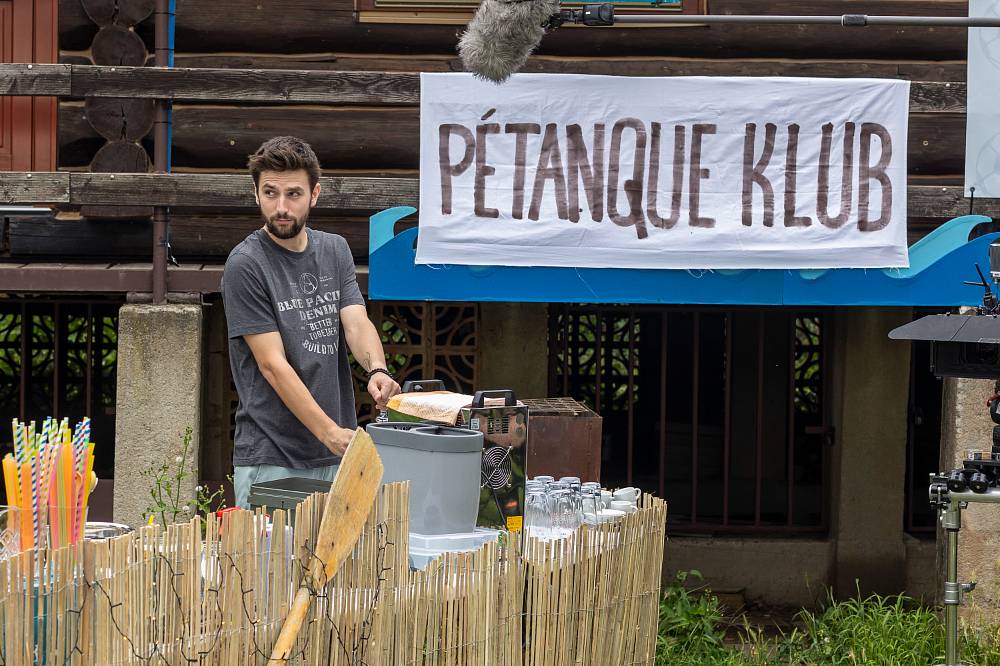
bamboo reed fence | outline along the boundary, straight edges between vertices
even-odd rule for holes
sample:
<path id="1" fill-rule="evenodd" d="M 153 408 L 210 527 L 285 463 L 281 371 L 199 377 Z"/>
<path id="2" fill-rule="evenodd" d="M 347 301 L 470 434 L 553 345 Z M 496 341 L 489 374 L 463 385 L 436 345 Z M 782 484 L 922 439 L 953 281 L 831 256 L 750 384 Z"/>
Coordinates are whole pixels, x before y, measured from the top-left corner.
<path id="1" fill-rule="evenodd" d="M 585 527 L 564 540 L 543 541 L 512 532 L 474 552 L 446 554 L 418 572 L 408 567 L 408 484 L 388 484 L 382 489 L 355 550 L 332 581 L 315 593 L 310 612 L 289 663 L 306 665 L 533 666 L 654 664 L 666 503 L 646 496 L 639 511 L 595 528 Z M 27 551 L 0 564 L 0 664 L 15 666 L 192 664 L 219 666 L 264 664 L 308 562 L 325 497 L 316 494 L 298 506 L 293 527 L 284 511 L 274 511 L 269 526 L 262 516 L 243 511 L 167 527 L 151 526 L 115 539 L 85 542 L 56 550 Z"/>

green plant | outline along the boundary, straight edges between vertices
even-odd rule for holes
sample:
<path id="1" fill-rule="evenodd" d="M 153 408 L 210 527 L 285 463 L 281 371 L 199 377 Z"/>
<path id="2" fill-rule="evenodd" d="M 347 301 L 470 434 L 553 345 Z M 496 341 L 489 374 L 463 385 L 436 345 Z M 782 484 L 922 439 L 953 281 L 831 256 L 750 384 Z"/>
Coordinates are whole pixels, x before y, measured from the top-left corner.
<path id="1" fill-rule="evenodd" d="M 684 664 L 703 664 L 723 658 L 726 652 L 724 641 L 725 635 L 723 624 L 724 617 L 715 596 L 702 586 L 690 590 L 686 585 L 688 578 L 702 580 L 700 572 L 693 570 L 688 572 L 680 571 L 663 592 L 659 610 L 656 665 L 660 666 Z"/>
<path id="2" fill-rule="evenodd" d="M 181 453 L 175 457 L 171 463 L 163 463 L 159 467 L 151 466 L 140 474 L 151 479 L 149 494 L 152 501 L 143 514 L 143 518 L 151 521 L 158 518 L 164 527 L 171 524 L 197 516 L 205 516 L 210 512 L 224 508 L 224 491 L 221 486 L 213 491 L 200 485 L 196 486 L 194 497 L 185 501 L 184 492 L 184 481 L 193 475 L 191 456 L 192 429 L 187 427 L 184 434 Z"/>
<path id="3" fill-rule="evenodd" d="M 801 633 L 796 632 L 795 639 L 782 646 L 785 657 L 801 664 L 819 663 L 836 665 L 883 664 L 887 666 L 932 664 L 943 651 L 943 634 L 940 621 L 933 610 L 918 605 L 908 597 L 872 595 L 864 599 L 859 595 L 854 598 L 838 602 L 831 599 L 824 611 L 818 614 L 805 610 L 799 612 L 798 618 L 803 626 Z"/>
<path id="4" fill-rule="evenodd" d="M 803 610 L 796 614 L 795 628 L 770 637 L 760 628 L 751 626 L 744 617 L 739 626 L 726 619 L 715 598 L 703 587 L 688 589 L 684 584 L 690 577 L 701 578 L 697 571 L 680 573 L 665 590 L 660 603 L 656 666 L 921 666 L 944 662 L 944 639 L 943 624 L 936 610 L 920 605 L 908 597 L 874 595 L 838 601 L 831 597 L 820 612 Z M 976 630 L 964 625 L 960 639 L 963 663 L 978 666 L 1000 666 L 1000 627 L 992 626 Z M 726 629 L 735 630 L 728 641 L 725 636 Z"/>

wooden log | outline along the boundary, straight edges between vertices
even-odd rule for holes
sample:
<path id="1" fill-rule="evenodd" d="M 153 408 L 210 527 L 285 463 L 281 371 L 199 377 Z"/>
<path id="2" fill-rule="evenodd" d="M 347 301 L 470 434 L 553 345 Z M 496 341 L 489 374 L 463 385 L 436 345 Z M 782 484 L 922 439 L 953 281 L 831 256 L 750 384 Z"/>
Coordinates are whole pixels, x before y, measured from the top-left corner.
<path id="1" fill-rule="evenodd" d="M 16 258 L 60 257 L 148 259 L 152 248 L 151 224 L 147 216 L 121 220 L 61 219 L 12 219 L 9 226 L 10 256 Z M 241 214 L 199 214 L 171 213 L 170 220 L 172 253 L 182 261 L 202 260 L 224 260 L 235 246 L 262 225 L 258 217 L 245 211 Z M 367 263 L 368 249 L 368 219 L 364 217 L 346 217 L 318 211 L 311 215 L 308 224 L 311 228 L 337 234 L 346 239 L 356 262 Z M 415 219 L 397 224 L 397 231 L 415 226 Z"/>
<path id="2" fill-rule="evenodd" d="M 967 84 L 960 82 L 937 82 L 933 83 L 921 82 L 912 82 L 910 89 L 910 106 L 911 112 L 934 113 L 957 113 L 964 114 L 966 110 Z"/>
<path id="3" fill-rule="evenodd" d="M 419 114 L 417 109 L 363 108 L 193 106 L 175 105 L 174 117 L 172 166 L 186 168 L 241 169 L 245 167 L 247 156 L 268 138 L 293 131 L 313 146 L 324 168 L 378 170 L 417 169 L 419 154 Z M 911 173 L 938 175 L 960 174 L 964 171 L 965 119 L 963 114 L 915 114 L 910 116 L 908 165 Z M 65 103 L 60 105 L 58 132 L 60 167 L 79 167 L 89 163 L 96 137 L 83 116 L 81 104 Z"/>
<path id="4" fill-rule="evenodd" d="M 967 30 L 959 28 L 874 27 L 837 29 L 829 26 L 731 25 L 726 26 L 667 28 L 562 28 L 544 38 L 540 55 L 619 56 L 673 56 L 729 58 L 752 57 L 812 57 L 866 59 L 963 60 L 967 51 Z M 177 50 L 197 52 L 243 52 L 296 53 L 306 47 L 311 51 L 423 53 L 454 54 L 460 26 L 357 23 L 353 0 L 333 0 L 324 4 L 305 0 L 290 0 L 280 3 L 263 3 L 258 0 L 179 0 L 177 4 Z M 757 0 L 713 0 L 709 7 L 712 14 L 872 14 L 967 16 L 968 2 L 957 0 L 900 0 L 888 3 L 871 0 L 792 0 L 764 5 Z M 60 47 L 69 50 L 84 50 L 90 45 L 94 27 L 76 0 L 59 0 Z M 136 27 L 141 36 L 152 38 L 152 22 L 149 18 Z"/>
<path id="5" fill-rule="evenodd" d="M 15 204 L 43 203 L 77 205 L 91 204 L 168 206 L 181 208 L 204 207 L 227 207 L 256 209 L 249 175 L 239 174 L 108 174 L 57 172 L 5 172 L 0 180 L 0 202 Z M 340 212 L 375 211 L 395 206 L 418 206 L 418 182 L 416 178 L 324 177 L 320 181 L 322 193 L 317 208 Z M 908 217 L 947 218 L 968 214 L 968 202 L 960 185 L 927 185 L 927 179 L 916 179 L 919 185 L 910 183 L 908 189 Z M 976 198 L 976 213 L 1000 218 L 1000 199 Z"/>
<path id="6" fill-rule="evenodd" d="M 171 244 L 176 257 L 225 258 L 234 247 L 248 235 L 261 226 L 258 216 L 254 214 L 216 214 L 188 215 L 181 213 L 171 213 Z M 340 235 L 347 241 L 356 262 L 367 263 L 369 221 L 367 217 L 345 216 L 326 211 L 316 211 L 310 215 L 308 225 L 312 228 Z M 411 219 L 399 222 L 396 227 L 397 232 L 416 225 L 415 215 Z"/>
<path id="7" fill-rule="evenodd" d="M 93 22 L 102 27 L 116 25 L 128 28 L 151 16 L 155 8 L 155 0 L 79 0 L 86 14 Z"/>
<path id="8" fill-rule="evenodd" d="M 91 47 L 91 55 L 95 65 L 128 66 L 138 67 L 143 65 L 147 58 L 147 51 L 142 39 L 134 31 L 115 25 L 100 28 L 94 38 Z"/>
<path id="9" fill-rule="evenodd" d="M 60 257 L 105 258 L 123 260 L 133 258 L 149 258 L 152 248 L 152 225 L 149 221 L 128 220 L 124 221 L 112 220 L 95 221 L 84 219 L 67 220 L 49 219 L 39 220 L 34 224 L 28 224 L 23 220 L 11 220 L 9 231 L 10 235 L 10 256 L 16 258 Z"/>
<path id="10" fill-rule="evenodd" d="M 110 141 L 97 152 L 90 166 L 92 172 L 99 173 L 119 173 L 124 172 L 145 173 L 149 171 L 151 163 L 148 154 L 141 146 L 129 141 Z"/>
<path id="11" fill-rule="evenodd" d="M 248 156 L 270 137 L 288 133 L 293 126 L 296 134 L 313 145 L 325 168 L 376 169 L 416 168 L 417 163 L 418 116 L 416 109 L 364 109 L 297 107 L 293 110 L 276 107 L 236 107 L 175 105 L 173 115 L 172 165 L 180 167 L 215 168 L 244 168 Z M 82 166 L 89 163 L 95 133 L 84 119 L 81 105 L 65 104 L 60 106 L 59 127 L 60 165 L 65 167 Z"/>
<path id="12" fill-rule="evenodd" d="M 960 174 L 964 172 L 964 155 L 966 119 L 964 114 L 919 114 L 910 116 L 907 153 L 909 173 L 915 175 L 927 175 Z"/>
<path id="13" fill-rule="evenodd" d="M 149 156 L 143 147 L 132 142 L 119 140 L 106 143 L 96 154 L 90 166 L 90 170 L 95 173 L 148 172 L 151 166 Z M 144 206 L 112 206 L 97 204 L 81 206 L 80 214 L 87 218 L 103 218 L 108 219 L 137 218 L 141 219 L 150 217 L 153 213 L 152 207 Z"/>
<path id="14" fill-rule="evenodd" d="M 151 99 L 140 99 L 132 97 L 120 98 L 87 98 L 84 104 L 83 118 L 99 135 L 109 140 L 119 140 L 136 141 L 141 139 L 151 132 L 155 116 L 155 101 Z"/>

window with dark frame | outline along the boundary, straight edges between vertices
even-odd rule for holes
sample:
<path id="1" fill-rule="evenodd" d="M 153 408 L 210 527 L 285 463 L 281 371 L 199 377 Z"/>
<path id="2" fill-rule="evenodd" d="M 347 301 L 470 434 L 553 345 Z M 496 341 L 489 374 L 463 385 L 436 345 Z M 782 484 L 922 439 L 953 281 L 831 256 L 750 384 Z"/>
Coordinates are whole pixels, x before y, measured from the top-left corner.
<path id="1" fill-rule="evenodd" d="M 636 485 L 667 499 L 670 504 L 670 530 L 674 533 L 823 533 L 828 527 L 827 497 L 830 437 L 826 361 L 826 316 L 822 311 L 701 309 L 556 305 L 550 307 L 550 395 L 568 395 L 581 400 L 604 417 L 602 480 L 605 486 Z"/>
<path id="2" fill-rule="evenodd" d="M 464 24 L 469 21 L 479 4 L 479 0 L 354 0 L 358 23 L 389 23 Z M 706 0 L 664 0 L 656 3 L 624 2 L 613 2 L 616 14 L 663 14 L 665 24 L 669 24 L 670 14 L 705 14 Z M 561 6 L 565 9 L 580 9 L 584 3 L 580 2 L 564 2 Z M 627 27 L 662 27 L 662 24 L 631 24 Z"/>

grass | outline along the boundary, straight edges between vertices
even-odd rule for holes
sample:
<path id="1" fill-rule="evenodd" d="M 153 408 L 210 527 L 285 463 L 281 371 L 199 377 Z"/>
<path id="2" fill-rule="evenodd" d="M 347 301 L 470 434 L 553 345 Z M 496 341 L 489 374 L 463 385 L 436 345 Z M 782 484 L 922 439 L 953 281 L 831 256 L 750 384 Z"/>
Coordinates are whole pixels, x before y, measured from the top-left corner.
<path id="1" fill-rule="evenodd" d="M 797 613 L 793 629 L 772 636 L 742 620 L 736 621 L 726 618 L 716 598 L 707 589 L 691 588 L 691 581 L 701 578 L 697 571 L 679 573 L 675 581 L 665 589 L 660 606 L 656 666 L 793 666 L 832 665 L 925 666 L 944 662 L 944 637 L 943 624 L 938 613 L 904 596 L 873 596 L 839 600 L 830 599 L 819 612 L 804 610 Z M 1000 666 L 1000 628 L 976 630 L 965 627 L 961 637 L 961 654 L 963 663 L 980 666 Z M 728 629 L 731 637 L 734 624 L 738 639 L 726 639 Z"/>

